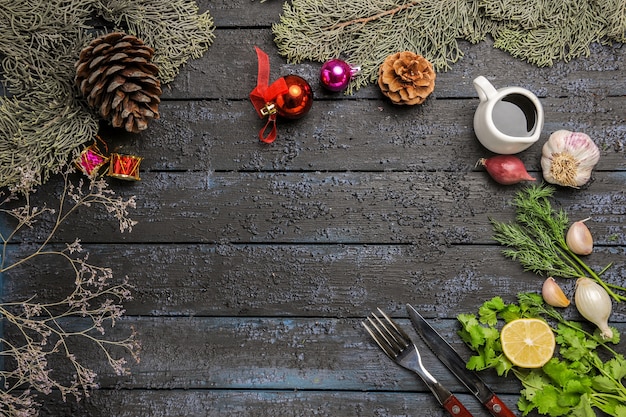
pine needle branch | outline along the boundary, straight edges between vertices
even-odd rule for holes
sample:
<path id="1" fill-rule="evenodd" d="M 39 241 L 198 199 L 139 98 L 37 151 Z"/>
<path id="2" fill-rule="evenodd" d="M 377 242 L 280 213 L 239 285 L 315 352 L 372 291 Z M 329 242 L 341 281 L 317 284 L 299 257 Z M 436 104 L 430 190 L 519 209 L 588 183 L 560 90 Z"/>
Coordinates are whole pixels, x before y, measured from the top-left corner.
<path id="1" fill-rule="evenodd" d="M 328 59 L 341 57 L 360 67 L 360 71 L 347 90 L 348 94 L 376 80 L 379 66 L 389 54 L 404 50 L 414 51 L 429 60 L 437 70 L 447 69 L 464 55 L 457 40 L 464 38 L 474 42 L 484 39 L 492 24 L 480 16 L 473 2 L 454 0 L 431 0 L 409 1 L 379 0 L 341 0 L 331 3 L 314 0 L 296 0 L 284 4 L 280 22 L 272 26 L 275 42 L 280 52 L 289 62 L 297 63 L 307 60 L 323 62 Z"/>
<path id="2" fill-rule="evenodd" d="M 419 1 L 414 1 L 397 7 L 377 14 L 372 16 L 350 20 L 350 21 L 339 23 L 327 28 L 322 28 L 325 30 L 340 29 L 351 25 L 360 24 L 364 24 L 381 18 L 390 15 L 394 15 L 401 11 L 417 5 L 421 2 Z"/>
<path id="3" fill-rule="evenodd" d="M 83 144 L 93 140 L 98 131 L 99 118 L 84 105 L 73 84 L 75 73 L 74 65 L 81 49 L 93 38 L 93 19 L 99 15 L 110 22 L 108 30 L 117 29 L 133 32 L 156 50 L 154 62 L 160 67 L 160 79 L 163 84 L 171 81 L 188 59 L 199 57 L 213 41 L 213 22 L 208 12 L 198 15 L 198 8 L 194 0 L 52 0 L 40 1 L 18 0 L 0 0 L 0 72 L 5 96 L 0 96 L 0 187 L 20 184 L 20 168 L 38 173 L 43 184 L 58 166 L 66 162 L 69 155 Z"/>
<path id="4" fill-rule="evenodd" d="M 494 46 L 537 66 L 550 66 L 559 61 L 567 61 L 590 54 L 590 44 L 596 42 L 609 43 L 626 41 L 626 3 L 621 0 L 609 0 L 588 2 L 576 0 L 514 0 L 497 2 L 484 0 L 338 0 L 331 2 L 316 0 L 294 0 L 284 4 L 280 22 L 272 26 L 279 52 L 293 64 L 307 60 L 323 62 L 332 58 L 341 58 L 361 68 L 361 72 L 353 81 L 345 93 L 350 94 L 362 86 L 376 81 L 378 68 L 388 55 L 405 50 L 417 53 L 428 59 L 437 71 L 444 71 L 464 56 L 458 41 L 464 40 L 474 43 L 484 40 L 489 33 L 494 39 Z"/>

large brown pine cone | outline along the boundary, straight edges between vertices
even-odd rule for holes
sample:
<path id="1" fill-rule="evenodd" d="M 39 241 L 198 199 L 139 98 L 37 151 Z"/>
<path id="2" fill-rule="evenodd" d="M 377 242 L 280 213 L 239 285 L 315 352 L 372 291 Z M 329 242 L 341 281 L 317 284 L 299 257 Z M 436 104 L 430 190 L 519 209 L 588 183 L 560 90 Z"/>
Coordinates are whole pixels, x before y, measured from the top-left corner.
<path id="1" fill-rule="evenodd" d="M 405 105 L 422 104 L 434 89 L 436 74 L 430 62 L 420 55 L 414 53 L 409 51 L 405 51 L 390 55 L 385 60 L 379 69 L 379 74 L 378 83 L 384 95 L 390 98 L 394 104 Z"/>
<path id="2" fill-rule="evenodd" d="M 127 131 L 136 133 L 146 129 L 149 119 L 159 119 L 158 106 L 160 102 L 161 88 L 158 76 L 158 67 L 150 62 L 154 53 L 153 49 L 147 46 L 139 39 L 134 36 L 118 32 L 114 32 L 95 39 L 81 51 L 79 59 L 76 64 L 76 83 L 87 100 L 89 106 L 98 111 L 102 118 L 111 121 L 114 127 L 124 127 Z"/>

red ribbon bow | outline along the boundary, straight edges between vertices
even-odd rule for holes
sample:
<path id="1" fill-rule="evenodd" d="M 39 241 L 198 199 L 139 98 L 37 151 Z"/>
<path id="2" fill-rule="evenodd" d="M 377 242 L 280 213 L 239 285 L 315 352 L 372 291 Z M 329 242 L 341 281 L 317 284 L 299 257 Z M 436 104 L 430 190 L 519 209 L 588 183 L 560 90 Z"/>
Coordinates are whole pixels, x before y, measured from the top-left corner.
<path id="1" fill-rule="evenodd" d="M 269 116 L 266 125 L 259 131 L 259 137 L 262 142 L 271 143 L 275 140 L 277 133 L 276 123 L 277 111 L 275 105 L 275 101 L 277 97 L 288 92 L 288 86 L 283 76 L 270 85 L 269 85 L 270 68 L 268 55 L 259 48 L 255 46 L 258 60 L 258 70 L 257 85 L 254 90 L 250 93 L 250 99 L 258 114 L 262 118 Z M 265 137 L 265 131 L 271 126 L 270 132 Z"/>

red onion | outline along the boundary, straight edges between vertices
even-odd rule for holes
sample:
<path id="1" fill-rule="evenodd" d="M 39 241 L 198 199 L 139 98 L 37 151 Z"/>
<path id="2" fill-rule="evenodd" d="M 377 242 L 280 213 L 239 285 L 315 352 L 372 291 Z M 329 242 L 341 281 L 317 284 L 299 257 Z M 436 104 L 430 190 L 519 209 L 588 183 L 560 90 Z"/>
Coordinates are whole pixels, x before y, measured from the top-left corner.
<path id="1" fill-rule="evenodd" d="M 480 164 L 485 167 L 487 171 L 494 180 L 500 184 L 506 185 L 510 185 L 518 183 L 522 181 L 535 181 L 536 179 L 529 175 L 522 161 L 517 157 L 510 155 L 499 155 L 489 158 L 481 158 L 476 165 Z"/>

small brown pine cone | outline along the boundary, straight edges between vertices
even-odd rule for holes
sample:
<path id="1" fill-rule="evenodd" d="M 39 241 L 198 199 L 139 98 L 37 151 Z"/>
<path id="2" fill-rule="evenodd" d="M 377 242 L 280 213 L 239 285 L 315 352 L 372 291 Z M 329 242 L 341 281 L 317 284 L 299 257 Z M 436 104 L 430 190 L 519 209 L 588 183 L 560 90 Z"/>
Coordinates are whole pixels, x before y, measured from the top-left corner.
<path id="1" fill-rule="evenodd" d="M 149 119 L 159 119 L 158 108 L 162 91 L 158 77 L 158 67 L 150 62 L 155 51 L 134 36 L 118 32 L 114 32 L 95 39 L 81 51 L 79 58 L 75 65 L 76 69 L 75 81 L 81 92 L 86 97 L 88 105 L 99 113 L 101 117 L 112 122 L 113 127 L 124 127 L 127 131 L 136 133 L 146 129 Z"/>
<path id="2" fill-rule="evenodd" d="M 385 60 L 379 69 L 378 84 L 383 94 L 391 99 L 394 104 L 403 105 L 408 105 L 421 104 L 434 91 L 436 74 L 430 62 L 421 56 L 409 51 L 405 51 L 389 55 Z"/>

